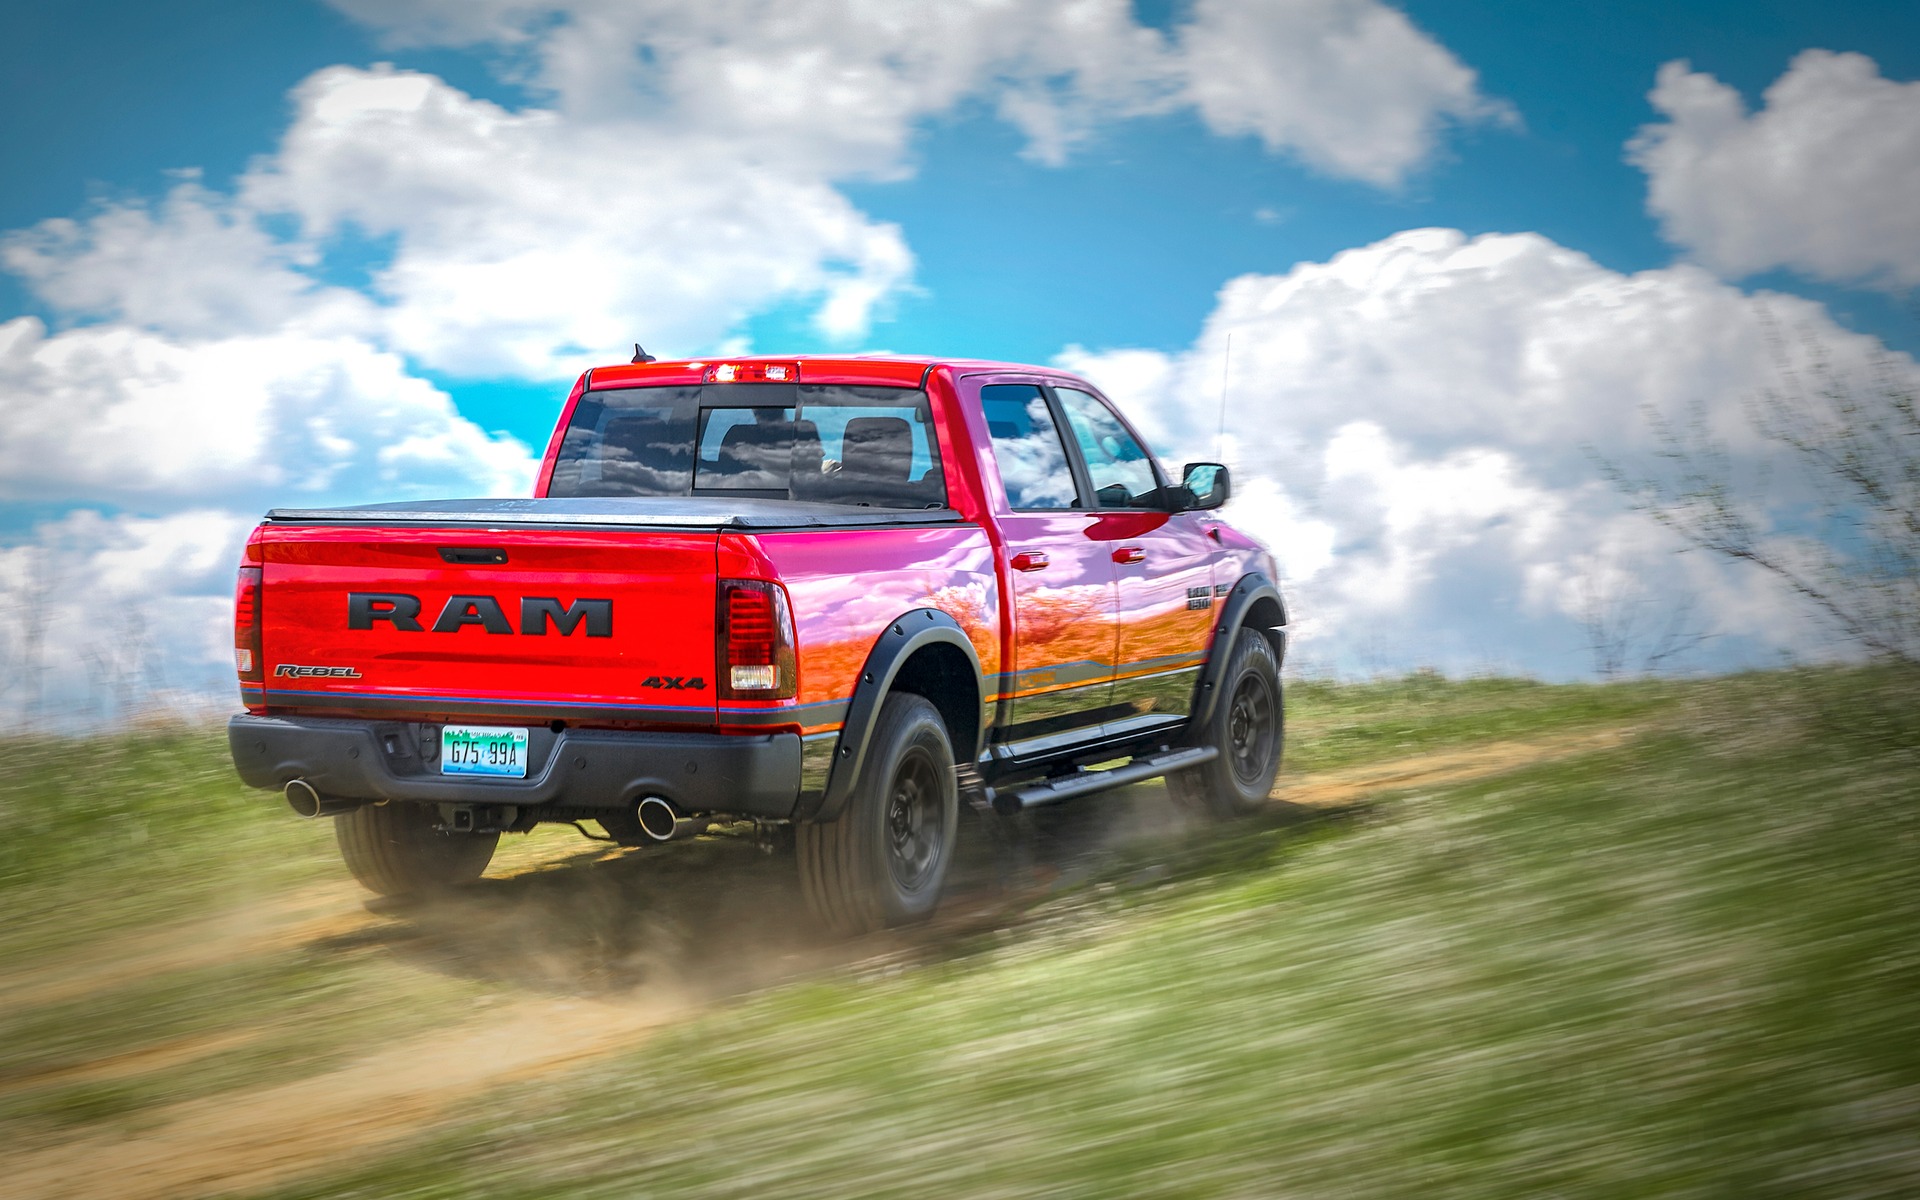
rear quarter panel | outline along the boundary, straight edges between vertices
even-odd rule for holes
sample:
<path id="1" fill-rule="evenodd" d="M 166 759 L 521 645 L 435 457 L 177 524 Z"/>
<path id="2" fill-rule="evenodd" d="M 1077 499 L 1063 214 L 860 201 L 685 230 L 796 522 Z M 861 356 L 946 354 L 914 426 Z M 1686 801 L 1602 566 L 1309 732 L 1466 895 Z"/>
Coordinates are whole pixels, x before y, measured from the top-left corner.
<path id="1" fill-rule="evenodd" d="M 936 527 L 781 533 L 751 537 L 723 536 L 719 556 L 721 576 L 776 577 L 789 591 L 796 631 L 799 682 L 797 718 L 805 735 L 839 730 L 869 653 L 890 624 L 905 612 L 928 607 L 950 614 L 968 636 L 987 678 L 983 686 L 990 697 L 992 677 L 1000 670 L 1000 608 L 992 545 L 983 529 L 968 524 Z M 726 725 L 729 709 L 753 710 L 748 702 L 722 702 L 720 721 Z"/>

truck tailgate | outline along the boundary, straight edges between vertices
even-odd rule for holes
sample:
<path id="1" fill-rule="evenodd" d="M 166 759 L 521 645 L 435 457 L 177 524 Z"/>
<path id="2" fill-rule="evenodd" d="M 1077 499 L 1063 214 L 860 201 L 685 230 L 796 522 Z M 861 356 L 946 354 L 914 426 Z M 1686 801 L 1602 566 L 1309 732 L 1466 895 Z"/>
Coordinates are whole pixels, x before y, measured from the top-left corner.
<path id="1" fill-rule="evenodd" d="M 262 642 L 266 706 L 436 716 L 483 716 L 704 725 L 715 722 L 715 532 L 710 529 L 604 528 L 564 531 L 472 526 L 457 528 L 274 524 L 263 536 Z"/>

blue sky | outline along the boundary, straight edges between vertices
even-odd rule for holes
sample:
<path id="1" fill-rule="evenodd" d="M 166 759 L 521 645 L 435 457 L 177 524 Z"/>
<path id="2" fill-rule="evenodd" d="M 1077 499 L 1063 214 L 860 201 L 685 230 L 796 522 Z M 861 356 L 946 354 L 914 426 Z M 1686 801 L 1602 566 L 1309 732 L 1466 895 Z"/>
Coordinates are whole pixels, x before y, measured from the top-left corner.
<path id="1" fill-rule="evenodd" d="M 18 592 L 33 553 L 169 599 L 149 622 L 170 650 L 122 654 L 136 673 L 171 655 L 171 679 L 214 677 L 230 541 L 266 503 L 506 488 L 543 443 L 571 375 L 639 340 L 666 354 L 876 348 L 1075 363 L 1128 405 L 1174 455 L 1204 451 L 1229 329 L 1246 372 L 1229 396 L 1246 520 L 1281 549 L 1316 612 L 1321 666 L 1348 671 L 1421 665 L 1581 674 L 1580 590 L 1631 594 L 1650 611 L 1685 605 L 1714 637 L 1699 666 L 1729 666 L 1832 651 L 1739 581 L 1673 556 L 1592 479 L 1592 455 L 1632 460 L 1648 439 L 1614 434 L 1647 407 L 1702 405 L 1736 435 L 1741 399 L 1765 387 L 1765 321 L 1807 327 L 1859 358 L 1920 348 L 1911 181 L 1920 169 L 1920 10 L 1909 4 L 1382 4 L 1372 0 L 1024 3 L 929 30 L 885 30 L 887 5 L 586 0 L 78 3 L 10 7 L 0 31 L 7 187 L 0 191 L 0 323 L 33 316 L 0 400 L 36 430 L 96 404 L 96 429 L 203 430 L 208 471 L 58 466 L 63 434 L 41 433 L 0 497 L 0 536 Z M 1676 104 L 1725 87 L 1745 103 L 1737 123 Z M 1593 367 L 1623 358 L 1664 368 L 1601 390 Z M 286 439 L 324 447 L 325 469 L 288 468 Z M 1664 159 L 1627 148 L 1646 126 L 1666 129 Z M 1777 180 L 1831 174 L 1833 196 Z M 1649 100 L 1663 66 L 1685 60 L 1669 92 Z M 1459 237 L 1395 242 L 1425 228 Z"/>

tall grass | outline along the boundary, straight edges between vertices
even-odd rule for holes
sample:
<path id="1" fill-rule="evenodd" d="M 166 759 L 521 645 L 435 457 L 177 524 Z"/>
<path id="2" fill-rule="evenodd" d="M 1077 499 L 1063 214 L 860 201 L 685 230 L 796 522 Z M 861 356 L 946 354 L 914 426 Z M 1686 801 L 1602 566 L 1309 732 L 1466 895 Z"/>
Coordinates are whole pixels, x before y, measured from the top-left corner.
<path id="1" fill-rule="evenodd" d="M 1413 677 L 1364 685 L 1292 684 L 1288 770 L 1336 768 L 1483 742 L 1612 727 L 1638 731 L 1625 746 L 1472 784 L 1407 790 L 1329 814 L 1280 810 L 1250 825 L 1131 848 L 1093 880 L 997 930 L 927 942 L 732 1002 L 617 1059 L 471 1099 L 454 1126 L 283 1194 L 309 1196 L 789 1195 L 1888 1196 L 1920 1194 L 1920 786 L 1920 684 L 1911 673 L 1876 669 L 1778 672 L 1718 680 L 1581 687 Z M 232 778 L 222 732 L 188 728 L 97 739 L 5 743 L 12 769 L 0 784 L 0 896 L 11 915 L 0 949 L 9 967 L 121 937 L 130 927 L 273 898 L 306 880 L 341 878 L 328 831 Z M 226 1014 L 260 1016 L 260 1041 L 166 1076 L 21 1096 L 0 1106 L 0 1122 L 110 1122 L 180 1094 L 208 1095 L 337 1060 L 508 986 L 483 972 L 421 975 L 373 941 L 138 980 L 116 991 L 6 1015 L 20 1068 L 75 1061 L 102 1035 L 118 1046 L 217 1029 Z M 484 925 L 460 943 L 485 953 Z"/>
<path id="2" fill-rule="evenodd" d="M 241 785 L 228 758 L 225 731 L 198 725 L 147 724 L 114 736 L 14 738 L 0 744 L 6 765 L 0 780 L 0 896 L 10 915 L 0 929 L 0 957 L 15 958 L 52 945 L 71 945 L 111 927 L 183 916 L 208 906 L 237 904 L 325 871 L 335 861 L 329 829 L 293 820 L 277 796 Z"/>
<path id="3" fill-rule="evenodd" d="M 736 1005 L 583 1074 L 488 1097 L 455 1132 L 288 1195 L 577 1196 L 1899 1196 L 1920 1194 L 1920 939 L 1920 689 L 1910 675 L 1857 671 L 1762 675 L 1689 688 L 1657 729 L 1623 749 L 1471 785 L 1387 798 L 1327 819 L 1269 822 L 1175 849 L 1159 884 L 1129 888 L 1121 875 L 1053 904 L 1038 921 L 965 955 L 898 972 L 857 970 Z"/>
<path id="4" fill-rule="evenodd" d="M 1495 677 L 1454 680 L 1432 673 L 1419 672 L 1359 684 L 1307 679 L 1287 682 L 1289 733 L 1286 763 L 1287 771 L 1321 770 L 1473 742 L 1565 731 L 1644 718 L 1680 700 L 1702 685 L 1659 678 L 1609 684 L 1548 684 L 1530 680 Z"/>

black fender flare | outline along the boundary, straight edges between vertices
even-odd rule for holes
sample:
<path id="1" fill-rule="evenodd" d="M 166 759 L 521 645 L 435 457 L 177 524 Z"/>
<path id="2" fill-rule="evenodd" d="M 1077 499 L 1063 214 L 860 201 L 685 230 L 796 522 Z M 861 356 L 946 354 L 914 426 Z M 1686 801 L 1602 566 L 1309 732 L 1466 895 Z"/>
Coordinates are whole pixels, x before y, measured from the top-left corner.
<path id="1" fill-rule="evenodd" d="M 978 739 L 985 737 L 987 688 L 976 650 L 957 621 L 943 610 L 923 608 L 906 612 L 889 624 L 872 648 L 861 671 L 834 753 L 831 772 L 818 805 L 809 813 L 804 800 L 794 819 L 824 822 L 835 820 L 851 795 L 862 770 L 881 705 L 890 693 L 903 666 L 919 651 L 931 645 L 951 645 L 963 653 L 971 669 L 981 708 L 974 745 L 953 747 L 961 766 L 975 762 L 979 751 Z"/>
<path id="2" fill-rule="evenodd" d="M 1287 609 L 1276 585 L 1257 571 L 1244 576 L 1236 583 L 1218 608 L 1209 658 L 1196 685 L 1196 692 L 1188 728 L 1196 732 L 1205 728 L 1211 718 L 1218 698 L 1219 684 L 1227 668 L 1234 641 L 1256 603 L 1270 599 L 1280 612 L 1280 621 L 1265 633 L 1275 648 L 1276 658 L 1284 662 L 1285 640 L 1284 627 L 1287 623 Z"/>

